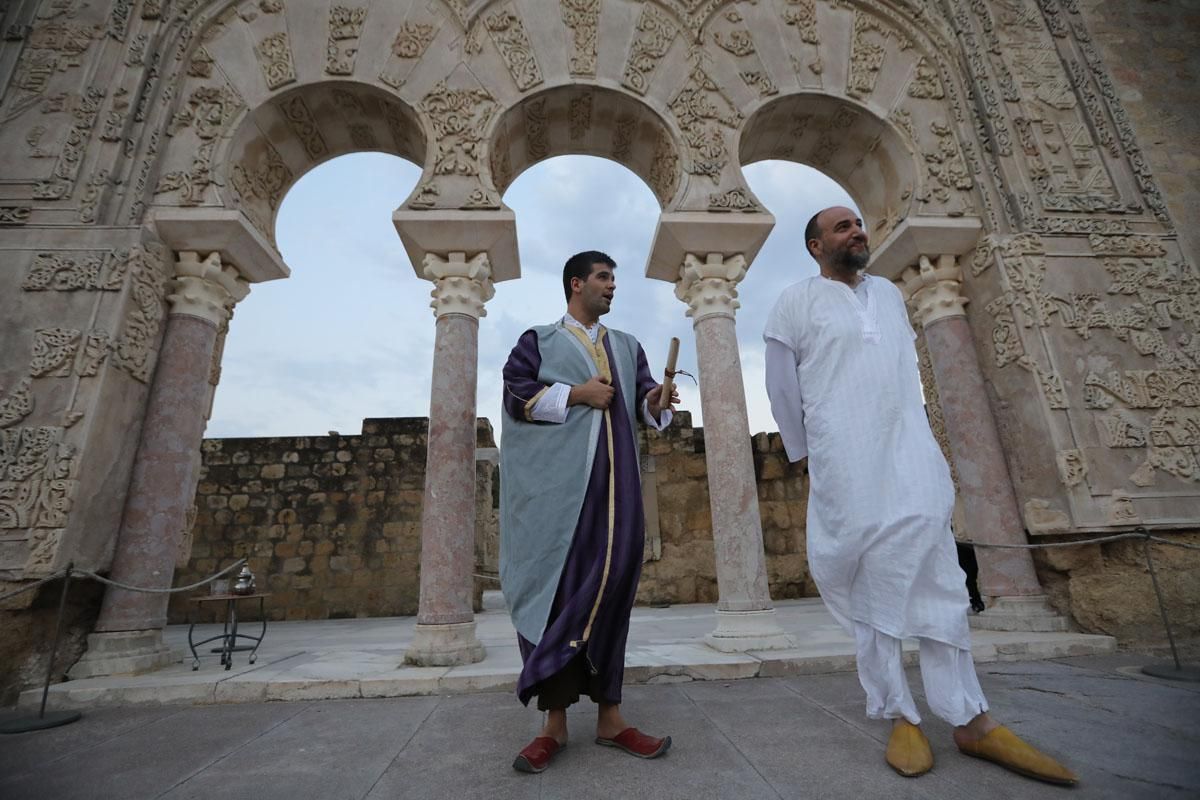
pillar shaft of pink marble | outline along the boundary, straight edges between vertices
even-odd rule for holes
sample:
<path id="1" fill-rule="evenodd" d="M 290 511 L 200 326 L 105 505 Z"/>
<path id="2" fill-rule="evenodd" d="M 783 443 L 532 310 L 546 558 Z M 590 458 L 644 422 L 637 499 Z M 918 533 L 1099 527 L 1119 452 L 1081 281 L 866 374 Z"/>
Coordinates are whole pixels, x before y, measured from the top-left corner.
<path id="1" fill-rule="evenodd" d="M 448 314 L 437 318 L 430 406 L 425 490 L 422 518 L 419 610 L 417 622 L 428 625 L 473 622 L 472 589 L 474 559 L 475 509 L 476 382 L 477 378 L 478 320 L 463 314 Z"/>
<path id="2" fill-rule="evenodd" d="M 771 609 L 757 492 L 743 382 L 734 321 L 730 316 L 713 314 L 703 317 L 694 326 L 704 424 L 704 436 L 719 596 L 718 609 L 724 611 L 751 611 Z"/>
<path id="3" fill-rule="evenodd" d="M 214 323 L 192 315 L 169 314 L 150 393 L 110 577 L 128 585 L 166 589 L 171 583 L 188 509 L 194 501 L 198 476 L 195 469 L 204 431 L 209 371 L 218 331 Z M 148 594 L 108 587 L 95 630 L 103 632 L 146 630 L 165 627 L 168 594 Z"/>
<path id="4" fill-rule="evenodd" d="M 952 453 L 959 478 L 959 494 L 969 535 L 977 541 L 1023 545 L 1027 540 L 970 329 L 964 315 L 951 315 L 931 322 L 923 327 Z M 1043 593 L 1036 576 L 1030 550 L 981 548 L 976 549 L 981 594 L 989 596 L 1039 595 Z"/>

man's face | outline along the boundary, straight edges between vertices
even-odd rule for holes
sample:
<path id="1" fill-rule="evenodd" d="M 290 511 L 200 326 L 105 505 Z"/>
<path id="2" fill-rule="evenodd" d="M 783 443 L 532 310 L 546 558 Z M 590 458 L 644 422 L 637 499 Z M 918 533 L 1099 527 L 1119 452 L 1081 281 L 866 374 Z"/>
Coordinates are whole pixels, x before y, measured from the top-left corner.
<path id="1" fill-rule="evenodd" d="M 821 232 L 814 254 L 818 261 L 843 274 L 850 274 L 860 271 L 866 267 L 870 256 L 867 235 L 862 221 L 850 208 L 836 207 L 823 212 L 818 220 Z"/>
<path id="2" fill-rule="evenodd" d="M 603 263 L 592 264 L 592 270 L 586 281 L 575 280 L 572 284 L 580 287 L 579 297 L 585 309 L 597 317 L 607 313 L 610 309 L 615 291 L 615 277 L 613 268 Z"/>

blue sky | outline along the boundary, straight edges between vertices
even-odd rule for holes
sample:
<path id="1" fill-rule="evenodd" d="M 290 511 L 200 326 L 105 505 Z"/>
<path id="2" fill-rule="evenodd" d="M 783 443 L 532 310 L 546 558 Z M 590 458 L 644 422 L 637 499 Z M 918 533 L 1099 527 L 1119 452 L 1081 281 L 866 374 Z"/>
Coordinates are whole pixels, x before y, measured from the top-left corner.
<path id="1" fill-rule="evenodd" d="M 255 285 L 250 295 L 238 305 L 226 343 L 221 377 L 206 437 L 321 435 L 332 430 L 355 435 L 366 417 L 428 416 L 435 325 L 429 304 L 431 284 L 416 275 L 391 222 L 391 213 L 408 196 L 421 174 L 416 165 L 391 155 L 363 152 L 334 159 L 306 174 L 286 195 L 277 218 L 277 244 L 293 275 L 288 279 Z M 643 277 L 659 208 L 649 188 L 629 170 L 614 162 L 587 156 L 563 156 L 542 162 L 520 175 L 503 198 L 516 215 L 522 278 L 498 284 L 480 326 L 478 410 L 500 432 L 501 368 L 515 340 L 529 325 L 552 322 L 565 311 L 561 285 L 561 266 L 569 255 L 584 249 L 604 250 L 617 261 L 617 292 L 604 324 L 635 334 L 643 344 L 654 373 L 661 373 L 670 336 L 681 338 L 679 368 L 697 372 L 691 323 L 671 284 Z M 777 225 L 738 290 L 742 304 L 737 320 L 751 432 L 775 430 L 763 386 L 762 324 L 778 290 L 818 270 L 803 248 L 802 226 L 822 206 L 853 203 L 841 187 L 819 172 L 797 164 L 774 161 L 747 166 L 744 170 L 753 192 L 776 215 Z M 683 377 L 680 405 L 702 423 L 698 389 Z"/>

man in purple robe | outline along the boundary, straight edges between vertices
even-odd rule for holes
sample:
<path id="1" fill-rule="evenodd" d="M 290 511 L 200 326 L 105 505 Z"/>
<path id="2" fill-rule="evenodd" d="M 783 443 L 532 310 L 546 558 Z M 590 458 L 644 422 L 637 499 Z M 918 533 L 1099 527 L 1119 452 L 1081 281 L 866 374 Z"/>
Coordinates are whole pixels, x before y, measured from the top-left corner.
<path id="1" fill-rule="evenodd" d="M 648 737 L 626 723 L 620 710 L 626 639 L 642 563 L 644 524 L 636 431 L 637 417 L 659 430 L 669 424 L 677 394 L 663 399 L 661 386 L 651 376 L 643 350 L 633 336 L 601 326 L 598 318 L 609 311 L 615 289 L 614 260 L 599 251 L 585 251 L 569 258 L 562 273 L 568 313 L 552 325 L 532 327 L 521 336 L 503 369 L 505 418 L 501 446 L 501 584 L 517 633 L 524 664 L 516 691 L 525 705 L 536 694 L 539 709 L 548 712 L 542 731 L 517 757 L 512 766 L 522 772 L 541 772 L 567 741 L 566 708 L 585 694 L 598 704 L 596 743 L 617 747 L 644 759 L 660 756 L 670 747 L 670 738 Z"/>

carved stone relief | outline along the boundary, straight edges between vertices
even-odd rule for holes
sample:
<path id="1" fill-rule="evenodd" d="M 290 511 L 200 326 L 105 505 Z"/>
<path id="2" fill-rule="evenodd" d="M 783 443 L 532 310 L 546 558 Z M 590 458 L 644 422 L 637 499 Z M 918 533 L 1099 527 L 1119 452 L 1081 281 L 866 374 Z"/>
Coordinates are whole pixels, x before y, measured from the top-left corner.
<path id="1" fill-rule="evenodd" d="M 543 96 L 532 100 L 523 106 L 526 146 L 526 153 L 529 159 L 534 162 L 542 160 L 549 155 L 550 148 L 548 138 L 547 98 Z"/>
<path id="2" fill-rule="evenodd" d="M 495 110 L 495 102 L 487 92 L 481 89 L 452 89 L 440 83 L 421 100 L 420 108 L 430 118 L 438 151 L 434 168 L 434 174 L 476 176 L 480 171 L 479 160 L 484 128 Z"/>
<path id="3" fill-rule="evenodd" d="M 622 83 L 639 95 L 644 95 L 649 87 L 649 80 L 659 63 L 666 54 L 679 32 L 678 28 L 670 18 L 651 4 L 645 4 L 636 26 L 637 34 L 633 42 L 626 62 Z"/>
<path id="4" fill-rule="evenodd" d="M 68 377 L 71 373 L 71 369 L 81 338 L 81 330 L 57 327 L 35 330 L 34 335 L 30 373 L 32 377 Z"/>
<path id="5" fill-rule="evenodd" d="M 130 252 L 128 268 L 131 277 L 129 308 L 112 348 L 112 363 L 142 383 L 148 383 L 154 363 L 154 350 L 164 316 L 163 298 L 165 294 L 166 280 L 163 270 L 161 253 L 134 247 Z"/>
<path id="6" fill-rule="evenodd" d="M 570 75 L 574 77 L 592 77 L 596 74 L 597 42 L 597 27 L 599 15 L 600 0 L 560 0 L 561 13 L 564 24 L 570 29 L 572 36 L 572 48 L 569 63 Z"/>
<path id="7" fill-rule="evenodd" d="M 389 65 L 378 75 L 381 81 L 394 88 L 400 88 L 415 64 L 423 55 L 439 30 L 435 24 L 407 21 L 400 26 L 392 44 L 392 55 Z"/>
<path id="8" fill-rule="evenodd" d="M 234 90 L 226 86 L 214 87 L 199 87 L 192 92 L 183 108 L 175 114 L 167 131 L 168 136 L 178 136 L 184 129 L 191 130 L 199 140 L 189 169 L 167 172 L 161 177 L 155 189 L 155 195 L 178 191 L 180 204 L 187 206 L 201 204 L 208 186 L 220 184 L 212 172 L 212 157 L 219 138 L 225 133 L 227 125 L 237 114 L 244 103 Z"/>
<path id="9" fill-rule="evenodd" d="M 492 38 L 517 86 L 524 91 L 543 82 L 543 77 L 532 47 L 520 17 L 509 7 L 486 14 L 485 24 Z"/>
<path id="10" fill-rule="evenodd" d="M 853 32 L 849 54 L 849 76 L 846 92 L 849 96 L 862 99 L 870 95 L 873 91 L 887 51 L 886 42 L 890 35 L 890 29 L 886 27 L 874 16 L 857 8 L 854 12 Z"/>
<path id="11" fill-rule="evenodd" d="M 760 96 L 769 96 L 777 94 L 779 90 L 759 56 L 751 33 L 744 25 L 744 19 L 738 10 L 731 8 L 720 15 L 714 22 L 711 29 L 712 42 L 736 59 L 739 75 L 745 84 L 757 91 Z"/>
<path id="12" fill-rule="evenodd" d="M 65 526 L 78 484 L 76 479 L 77 461 L 75 447 L 62 441 L 64 428 L 55 426 L 8 428 L 0 431 L 0 529 L 60 528 Z"/>
<path id="13" fill-rule="evenodd" d="M 581 141 L 586 135 L 591 127 L 594 99 L 594 94 L 590 92 L 585 92 L 571 99 L 568 106 L 568 137 L 573 142 Z"/>
<path id="14" fill-rule="evenodd" d="M 329 149 L 302 95 L 296 94 L 276 103 L 291 130 L 300 141 L 304 148 L 306 155 L 311 159 L 321 159 L 328 155 Z"/>
<path id="15" fill-rule="evenodd" d="M 253 161 L 244 160 L 234 164 L 230 176 L 230 184 L 236 195 L 242 210 L 258 229 L 268 235 L 268 239 L 274 240 L 273 220 L 285 189 L 292 181 L 292 173 L 273 146 L 265 143 Z"/>
<path id="16" fill-rule="evenodd" d="M 287 32 L 280 32 L 265 37 L 254 48 L 268 88 L 274 90 L 295 81 L 296 76 Z"/>
<path id="17" fill-rule="evenodd" d="M 726 131 L 736 130 L 744 117 L 702 68 L 698 64 L 692 70 L 687 83 L 671 102 L 669 108 L 674 115 L 689 147 L 691 156 L 690 173 L 705 176 L 717 182 L 730 157 L 726 142 Z"/>
<path id="18" fill-rule="evenodd" d="M 326 51 L 326 73 L 332 75 L 353 75 L 358 48 L 358 43 L 367 14 L 368 8 L 364 6 L 352 7 L 333 5 L 329 12 L 329 30 Z"/>

